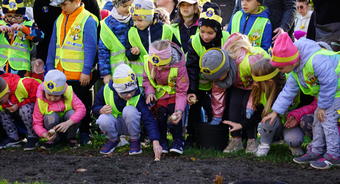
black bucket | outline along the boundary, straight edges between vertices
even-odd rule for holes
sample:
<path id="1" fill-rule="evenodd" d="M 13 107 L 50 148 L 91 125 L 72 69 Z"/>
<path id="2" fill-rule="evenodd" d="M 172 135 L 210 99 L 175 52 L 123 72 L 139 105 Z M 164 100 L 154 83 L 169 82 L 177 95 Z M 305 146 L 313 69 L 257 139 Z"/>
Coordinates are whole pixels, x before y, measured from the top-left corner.
<path id="1" fill-rule="evenodd" d="M 197 127 L 197 142 L 199 147 L 207 149 L 223 150 L 226 147 L 228 143 L 228 136 L 229 134 L 228 130 L 228 126 L 224 124 L 216 125 L 211 125 L 204 123 L 200 123 Z"/>

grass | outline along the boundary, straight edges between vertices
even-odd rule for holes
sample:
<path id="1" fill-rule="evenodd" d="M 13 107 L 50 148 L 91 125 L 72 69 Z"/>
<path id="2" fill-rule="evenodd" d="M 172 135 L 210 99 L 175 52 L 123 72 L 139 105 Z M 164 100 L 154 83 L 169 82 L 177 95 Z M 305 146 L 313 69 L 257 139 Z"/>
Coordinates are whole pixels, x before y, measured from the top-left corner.
<path id="1" fill-rule="evenodd" d="M 0 184 L 45 184 L 41 182 L 33 182 L 25 183 L 16 181 L 14 182 L 10 182 L 6 180 L 0 180 Z"/>

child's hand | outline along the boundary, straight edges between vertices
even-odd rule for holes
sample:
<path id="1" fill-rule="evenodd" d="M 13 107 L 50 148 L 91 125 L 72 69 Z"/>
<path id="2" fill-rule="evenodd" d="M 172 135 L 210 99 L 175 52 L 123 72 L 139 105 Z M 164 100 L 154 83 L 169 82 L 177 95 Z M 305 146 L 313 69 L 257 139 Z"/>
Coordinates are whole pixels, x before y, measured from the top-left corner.
<path id="1" fill-rule="evenodd" d="M 170 117 L 171 122 L 174 124 L 178 124 L 178 123 L 182 118 L 182 111 L 178 110 L 174 112 Z"/>
<path id="2" fill-rule="evenodd" d="M 274 111 L 272 112 L 266 116 L 261 120 L 261 123 L 264 123 L 268 121 L 269 120 L 270 120 L 269 123 L 271 126 L 273 125 L 274 121 L 277 116 L 277 113 Z"/>
<path id="3" fill-rule="evenodd" d="M 317 110 L 317 117 L 320 122 L 324 122 L 325 120 L 325 110 L 320 108 L 317 108 L 316 112 Z"/>
<path id="4" fill-rule="evenodd" d="M 80 78 L 80 82 L 81 86 L 87 86 L 90 82 L 90 75 L 89 75 L 82 73 L 81 72 Z"/>
<path id="5" fill-rule="evenodd" d="M 23 27 L 23 25 L 15 24 L 14 23 L 11 27 L 12 31 L 22 31 Z"/>
<path id="6" fill-rule="evenodd" d="M 155 95 L 154 94 L 150 94 L 147 96 L 146 103 L 147 104 L 151 104 L 157 101 L 157 99 Z"/>
<path id="7" fill-rule="evenodd" d="M 104 84 L 108 84 L 111 79 L 112 81 L 112 76 L 111 75 L 107 75 L 105 76 L 104 76 L 103 80 Z"/>
<path id="8" fill-rule="evenodd" d="M 41 74 L 44 73 L 44 63 L 42 59 L 35 59 L 34 62 L 33 60 L 31 64 L 32 68 L 32 72 L 37 74 Z"/>
<path id="9" fill-rule="evenodd" d="M 52 134 L 50 134 L 47 132 L 45 133 L 43 133 L 42 137 L 46 138 L 48 141 L 54 141 L 55 137 L 56 139 L 57 134 L 56 133 Z"/>
<path id="10" fill-rule="evenodd" d="M 111 114 L 112 112 L 112 107 L 108 105 L 104 105 L 100 110 L 100 112 L 99 110 L 100 114 Z"/>
<path id="11" fill-rule="evenodd" d="M 158 140 L 154 140 L 153 143 L 153 149 L 155 156 L 155 161 L 160 161 L 161 158 L 162 148 L 160 145 Z"/>
<path id="12" fill-rule="evenodd" d="M 5 108 L 10 111 L 12 113 L 17 111 L 18 109 L 18 105 L 16 104 L 15 104 L 10 107 Z"/>
<path id="13" fill-rule="evenodd" d="M 73 121 L 69 119 L 69 120 L 66 121 L 59 124 L 54 127 L 54 128 L 57 132 L 61 132 L 64 133 L 68 130 L 70 126 L 74 124 L 74 123 Z"/>
<path id="14" fill-rule="evenodd" d="M 131 49 L 131 53 L 134 55 L 139 55 L 140 53 L 140 51 L 138 47 L 132 47 Z"/>
<path id="15" fill-rule="evenodd" d="M 299 122 L 296 120 L 294 116 L 289 116 L 287 119 L 286 124 L 285 122 L 285 127 L 288 128 L 293 128 L 297 126 Z"/>
<path id="16" fill-rule="evenodd" d="M 10 27 L 3 25 L 5 26 L 0 26 L 0 32 L 8 32 L 12 29 Z"/>
<path id="17" fill-rule="evenodd" d="M 193 104 L 197 103 L 198 100 L 197 99 L 196 95 L 192 93 L 191 93 L 187 95 L 187 100 L 189 105 L 193 105 Z"/>
<path id="18" fill-rule="evenodd" d="M 231 132 L 239 130 L 243 128 L 241 124 L 240 123 L 236 123 L 231 121 L 227 121 L 225 120 L 224 119 L 223 124 L 226 124 L 232 127 L 231 128 L 229 131 Z"/>

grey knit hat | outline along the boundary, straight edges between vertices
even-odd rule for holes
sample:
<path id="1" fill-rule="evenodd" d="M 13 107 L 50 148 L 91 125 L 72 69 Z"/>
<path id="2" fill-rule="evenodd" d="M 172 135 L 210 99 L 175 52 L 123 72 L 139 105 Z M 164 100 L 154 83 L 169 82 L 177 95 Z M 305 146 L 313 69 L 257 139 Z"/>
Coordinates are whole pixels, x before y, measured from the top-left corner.
<path id="1" fill-rule="evenodd" d="M 230 87 L 235 79 L 236 73 L 236 67 L 234 61 L 229 57 L 227 52 L 223 50 L 215 48 L 213 49 L 209 49 L 203 56 L 200 61 L 201 72 L 202 72 L 203 77 L 209 80 L 215 81 L 220 87 L 226 88 Z M 226 76 L 225 78 L 221 80 L 221 79 L 225 74 Z M 224 59 L 224 64 L 222 63 L 223 61 Z"/>
<path id="2" fill-rule="evenodd" d="M 132 16 L 141 16 L 145 18 L 145 20 L 152 21 L 154 17 L 155 6 L 152 0 L 134 0 L 130 9 L 130 12 Z"/>
<path id="3" fill-rule="evenodd" d="M 127 2 L 132 1 L 130 0 L 115 0 L 111 1 L 113 2 L 114 7 L 118 7 L 126 3 Z"/>
<path id="4" fill-rule="evenodd" d="M 63 95 L 65 92 L 67 86 L 66 81 L 66 77 L 64 73 L 58 70 L 51 70 L 45 75 L 44 82 L 44 91 L 49 94 L 52 95 Z"/>

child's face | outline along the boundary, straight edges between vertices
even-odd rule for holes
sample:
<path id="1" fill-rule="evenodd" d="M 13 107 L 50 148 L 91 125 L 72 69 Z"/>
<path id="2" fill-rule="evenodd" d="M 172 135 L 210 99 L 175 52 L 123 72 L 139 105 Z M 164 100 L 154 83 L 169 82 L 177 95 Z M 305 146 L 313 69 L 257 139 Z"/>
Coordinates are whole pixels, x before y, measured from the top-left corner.
<path id="1" fill-rule="evenodd" d="M 210 43 L 216 36 L 216 33 L 214 29 L 208 26 L 201 26 L 199 30 L 200 32 L 200 36 L 202 40 L 206 43 Z"/>
<path id="2" fill-rule="evenodd" d="M 183 17 L 190 17 L 194 16 L 195 12 L 195 6 L 186 2 L 182 2 L 179 6 L 180 12 Z"/>
<path id="3" fill-rule="evenodd" d="M 24 21 L 23 16 L 24 15 L 13 13 L 6 13 L 4 19 L 5 17 L 5 21 L 10 24 L 12 25 L 13 24 L 19 24 L 23 22 Z"/>
<path id="4" fill-rule="evenodd" d="M 4 104 L 8 102 L 9 98 L 9 93 L 5 94 L 0 100 L 0 104 Z"/>
<path id="5" fill-rule="evenodd" d="M 121 98 L 125 100 L 126 101 L 127 101 L 133 97 L 135 95 L 136 91 L 137 90 L 133 90 L 133 91 L 121 93 L 118 93 L 118 94 L 120 97 Z"/>
<path id="6" fill-rule="evenodd" d="M 292 71 L 294 71 L 292 70 L 296 67 L 295 63 L 294 65 L 283 66 L 281 67 L 277 67 L 280 71 L 282 73 L 288 73 Z"/>
<path id="7" fill-rule="evenodd" d="M 57 101 L 61 100 L 62 96 L 63 95 L 51 95 L 45 92 L 45 98 L 49 101 L 53 102 L 57 102 Z"/>
<path id="8" fill-rule="evenodd" d="M 80 7 L 80 0 L 75 0 L 72 2 L 68 0 L 64 1 L 64 2 L 60 4 L 61 8 L 66 14 L 70 14 L 74 12 L 76 9 Z"/>
<path id="9" fill-rule="evenodd" d="M 258 12 L 258 8 L 260 5 L 260 3 L 256 0 L 241 0 L 241 4 L 242 8 L 245 13 L 256 14 Z"/>
<path id="10" fill-rule="evenodd" d="M 123 16 L 128 16 L 130 12 L 129 13 L 129 9 L 132 3 L 132 1 L 129 1 L 117 7 L 117 10 L 118 14 L 122 15 Z"/>
<path id="11" fill-rule="evenodd" d="M 296 2 L 296 8 L 299 14 L 302 14 L 300 15 L 305 16 L 307 14 L 308 8 L 307 4 L 303 2 Z"/>
<path id="12" fill-rule="evenodd" d="M 148 21 L 139 16 L 133 16 L 134 25 L 140 30 L 145 30 L 148 26 L 149 28 L 149 25 L 153 22 L 149 21 Z"/>

